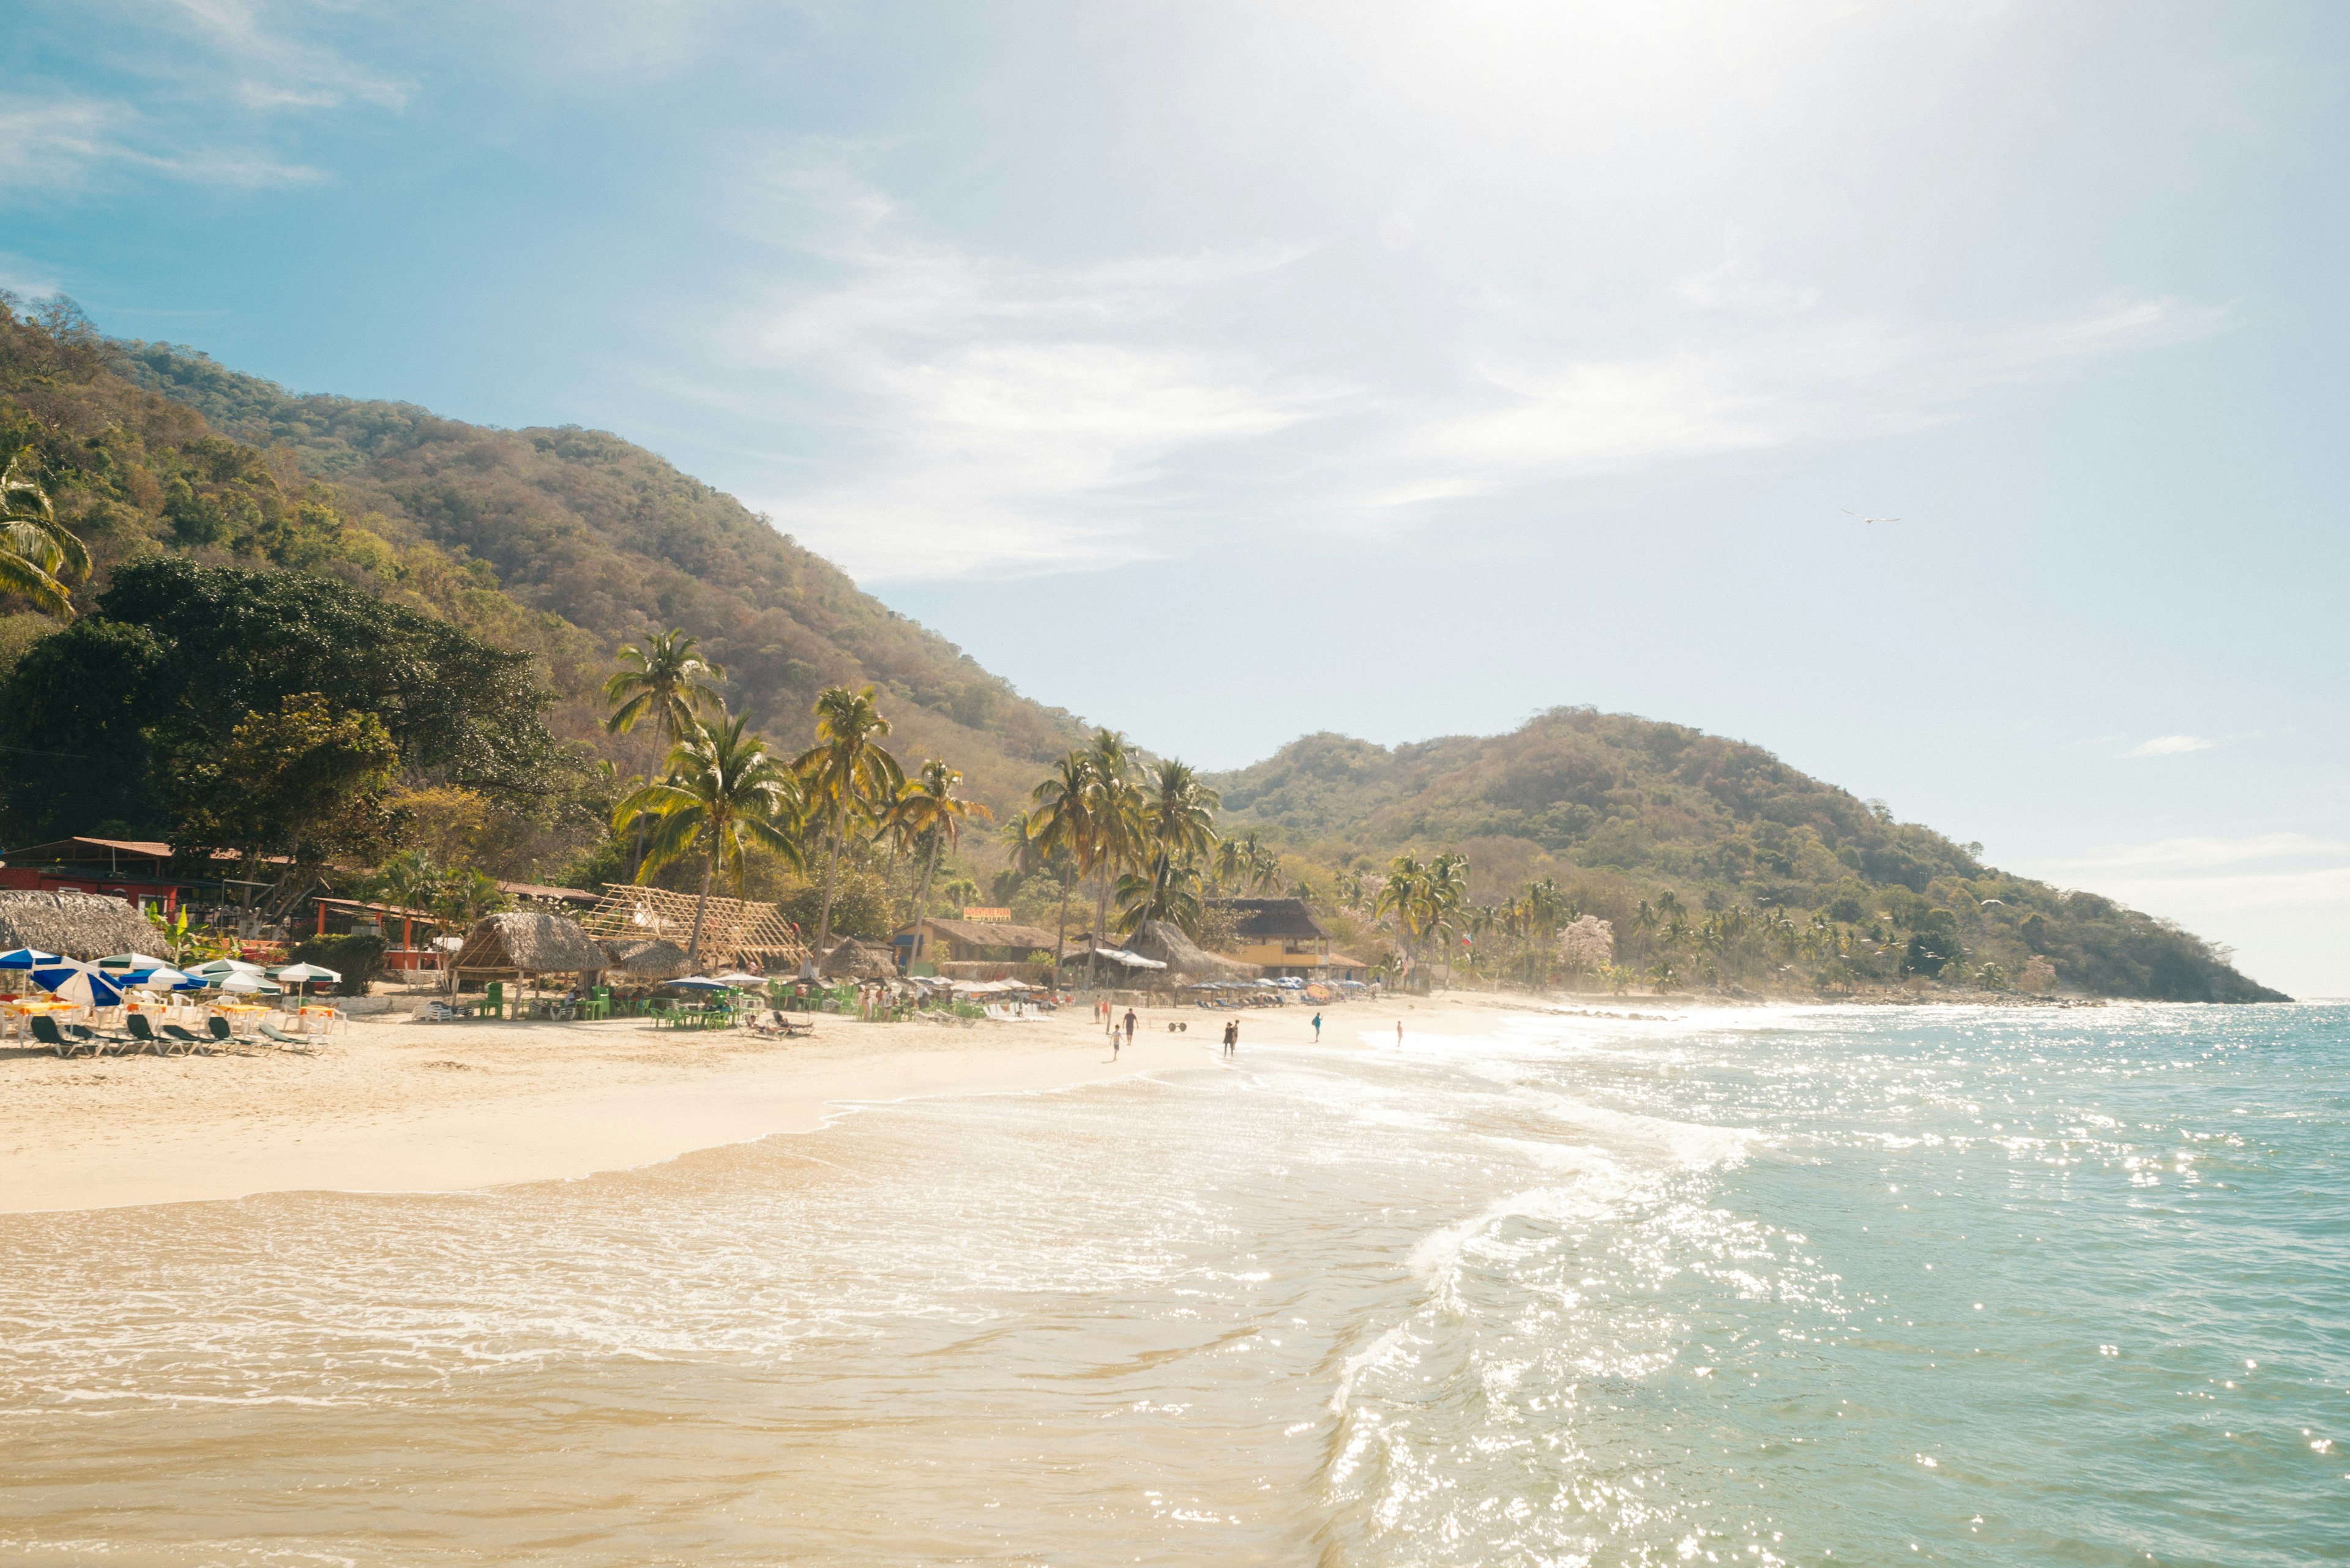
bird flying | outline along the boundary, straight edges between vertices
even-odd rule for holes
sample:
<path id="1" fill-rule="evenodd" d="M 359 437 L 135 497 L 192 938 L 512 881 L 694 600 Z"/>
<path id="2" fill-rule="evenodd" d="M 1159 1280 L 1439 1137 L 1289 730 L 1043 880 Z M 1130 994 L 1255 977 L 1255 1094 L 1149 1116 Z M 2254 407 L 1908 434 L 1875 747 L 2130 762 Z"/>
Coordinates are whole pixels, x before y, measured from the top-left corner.
<path id="1" fill-rule="evenodd" d="M 1901 521 L 1898 516 L 1875 517 L 1868 517 L 1846 509 L 1842 509 L 1846 515 L 1856 517 L 1865 524 L 1872 524 L 1878 522 L 1890 523 Z"/>

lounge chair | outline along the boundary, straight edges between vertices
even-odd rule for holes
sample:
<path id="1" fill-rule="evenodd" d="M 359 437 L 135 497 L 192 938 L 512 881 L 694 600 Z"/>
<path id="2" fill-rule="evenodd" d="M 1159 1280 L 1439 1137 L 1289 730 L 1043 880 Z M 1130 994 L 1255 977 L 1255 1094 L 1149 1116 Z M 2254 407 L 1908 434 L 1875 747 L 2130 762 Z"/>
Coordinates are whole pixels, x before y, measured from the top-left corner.
<path id="1" fill-rule="evenodd" d="M 315 1047 L 303 1038 L 284 1033 L 265 1022 L 259 1025 L 259 1033 L 273 1044 L 283 1049 L 299 1050 L 307 1054 L 315 1053 Z"/>
<path id="2" fill-rule="evenodd" d="M 217 1014 L 208 1016 L 206 1021 L 210 1035 L 214 1041 L 235 1044 L 239 1041 L 227 1019 Z"/>
<path id="3" fill-rule="evenodd" d="M 201 1048 L 209 1053 L 212 1045 L 208 1037 L 199 1035 L 178 1024 L 167 1023 L 161 1026 L 161 1033 L 170 1041 L 183 1046 L 178 1054 L 184 1055 Z"/>
<path id="4" fill-rule="evenodd" d="M 28 1021 L 33 1037 L 41 1044 L 48 1045 L 59 1058 L 70 1057 L 79 1053 L 82 1048 L 81 1042 L 70 1038 L 62 1032 L 55 1019 L 44 1013 L 34 1013 Z"/>
<path id="5" fill-rule="evenodd" d="M 164 1034 L 159 1034 L 144 1013 L 133 1012 L 127 1015 L 126 1023 L 131 1039 L 157 1055 L 185 1055 L 192 1045 L 194 1037 L 182 1035 L 184 1039 L 175 1039 Z"/>
<path id="6" fill-rule="evenodd" d="M 84 1025 L 69 1023 L 64 1026 L 66 1033 L 89 1047 L 95 1055 L 121 1051 L 131 1044 L 128 1037 L 114 1034 L 109 1032 L 96 1030 Z"/>

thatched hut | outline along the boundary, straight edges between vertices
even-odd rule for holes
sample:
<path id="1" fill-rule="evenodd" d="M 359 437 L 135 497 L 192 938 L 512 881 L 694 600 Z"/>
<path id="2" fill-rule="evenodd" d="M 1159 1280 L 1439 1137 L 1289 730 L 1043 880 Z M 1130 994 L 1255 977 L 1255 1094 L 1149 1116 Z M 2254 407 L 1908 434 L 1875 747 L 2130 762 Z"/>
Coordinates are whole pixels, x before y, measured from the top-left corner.
<path id="1" fill-rule="evenodd" d="M 819 972 L 826 979 L 848 980 L 886 980 L 897 975 L 897 963 L 890 950 L 852 938 L 844 938 L 827 954 Z"/>
<path id="2" fill-rule="evenodd" d="M 666 981 L 688 974 L 691 969 L 684 950 L 674 943 L 660 940 L 612 940 L 597 943 L 610 961 L 607 968 L 630 980 L 643 981 Z"/>
<path id="3" fill-rule="evenodd" d="M 0 890 L 0 951 L 26 947 L 86 961 L 152 947 L 157 940 L 151 924 L 137 909 L 119 898 L 82 893 Z"/>
<path id="4" fill-rule="evenodd" d="M 1180 928 L 1168 921 L 1147 921 L 1125 944 L 1128 950 L 1167 963 L 1169 979 L 1252 980 L 1262 978 L 1259 966 L 1214 954 L 1199 947 Z"/>
<path id="5" fill-rule="evenodd" d="M 544 911 L 515 911 L 487 916 L 473 924 L 451 966 L 458 981 L 522 980 L 541 976 L 576 974 L 585 979 L 610 967 L 610 957 L 575 923 Z"/>

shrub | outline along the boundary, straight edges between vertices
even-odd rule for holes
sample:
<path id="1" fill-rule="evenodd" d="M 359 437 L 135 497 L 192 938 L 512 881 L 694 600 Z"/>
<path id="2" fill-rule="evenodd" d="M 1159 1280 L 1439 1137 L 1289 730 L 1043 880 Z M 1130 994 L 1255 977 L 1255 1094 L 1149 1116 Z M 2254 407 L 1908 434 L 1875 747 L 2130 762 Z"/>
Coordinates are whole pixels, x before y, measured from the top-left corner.
<path id="1" fill-rule="evenodd" d="M 338 989 L 340 995 L 366 996 L 369 982 L 380 975 L 388 942 L 382 936 L 369 933 L 352 933 L 348 935 L 315 938 L 301 942 L 291 950 L 293 962 L 315 964 L 339 972 L 343 978 Z"/>

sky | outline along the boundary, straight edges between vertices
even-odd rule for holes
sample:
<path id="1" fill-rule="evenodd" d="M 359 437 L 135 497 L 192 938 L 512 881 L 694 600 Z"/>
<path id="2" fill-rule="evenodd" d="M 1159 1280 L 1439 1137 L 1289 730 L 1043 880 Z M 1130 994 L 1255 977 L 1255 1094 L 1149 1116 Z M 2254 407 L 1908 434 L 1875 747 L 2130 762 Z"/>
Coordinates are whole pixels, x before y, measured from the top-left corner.
<path id="1" fill-rule="evenodd" d="M 2230 945 L 2253 976 L 2298 994 L 2350 995 L 2350 536 L 2345 536 L 2350 9 L 2320 4 L 1484 4 L 758 5 L 706 0 L 372 5 L 364 0 L 17 0 L 0 49 L 0 286 L 73 296 L 109 334 L 186 344 L 299 390 L 400 399 L 481 423 L 608 428 L 733 493 L 1034 695 L 1207 767 L 1238 766 L 1321 729 L 1390 742 L 1505 730 L 1561 703 L 1636 712 L 1742 738 L 2026 873 L 2106 893 Z"/>

